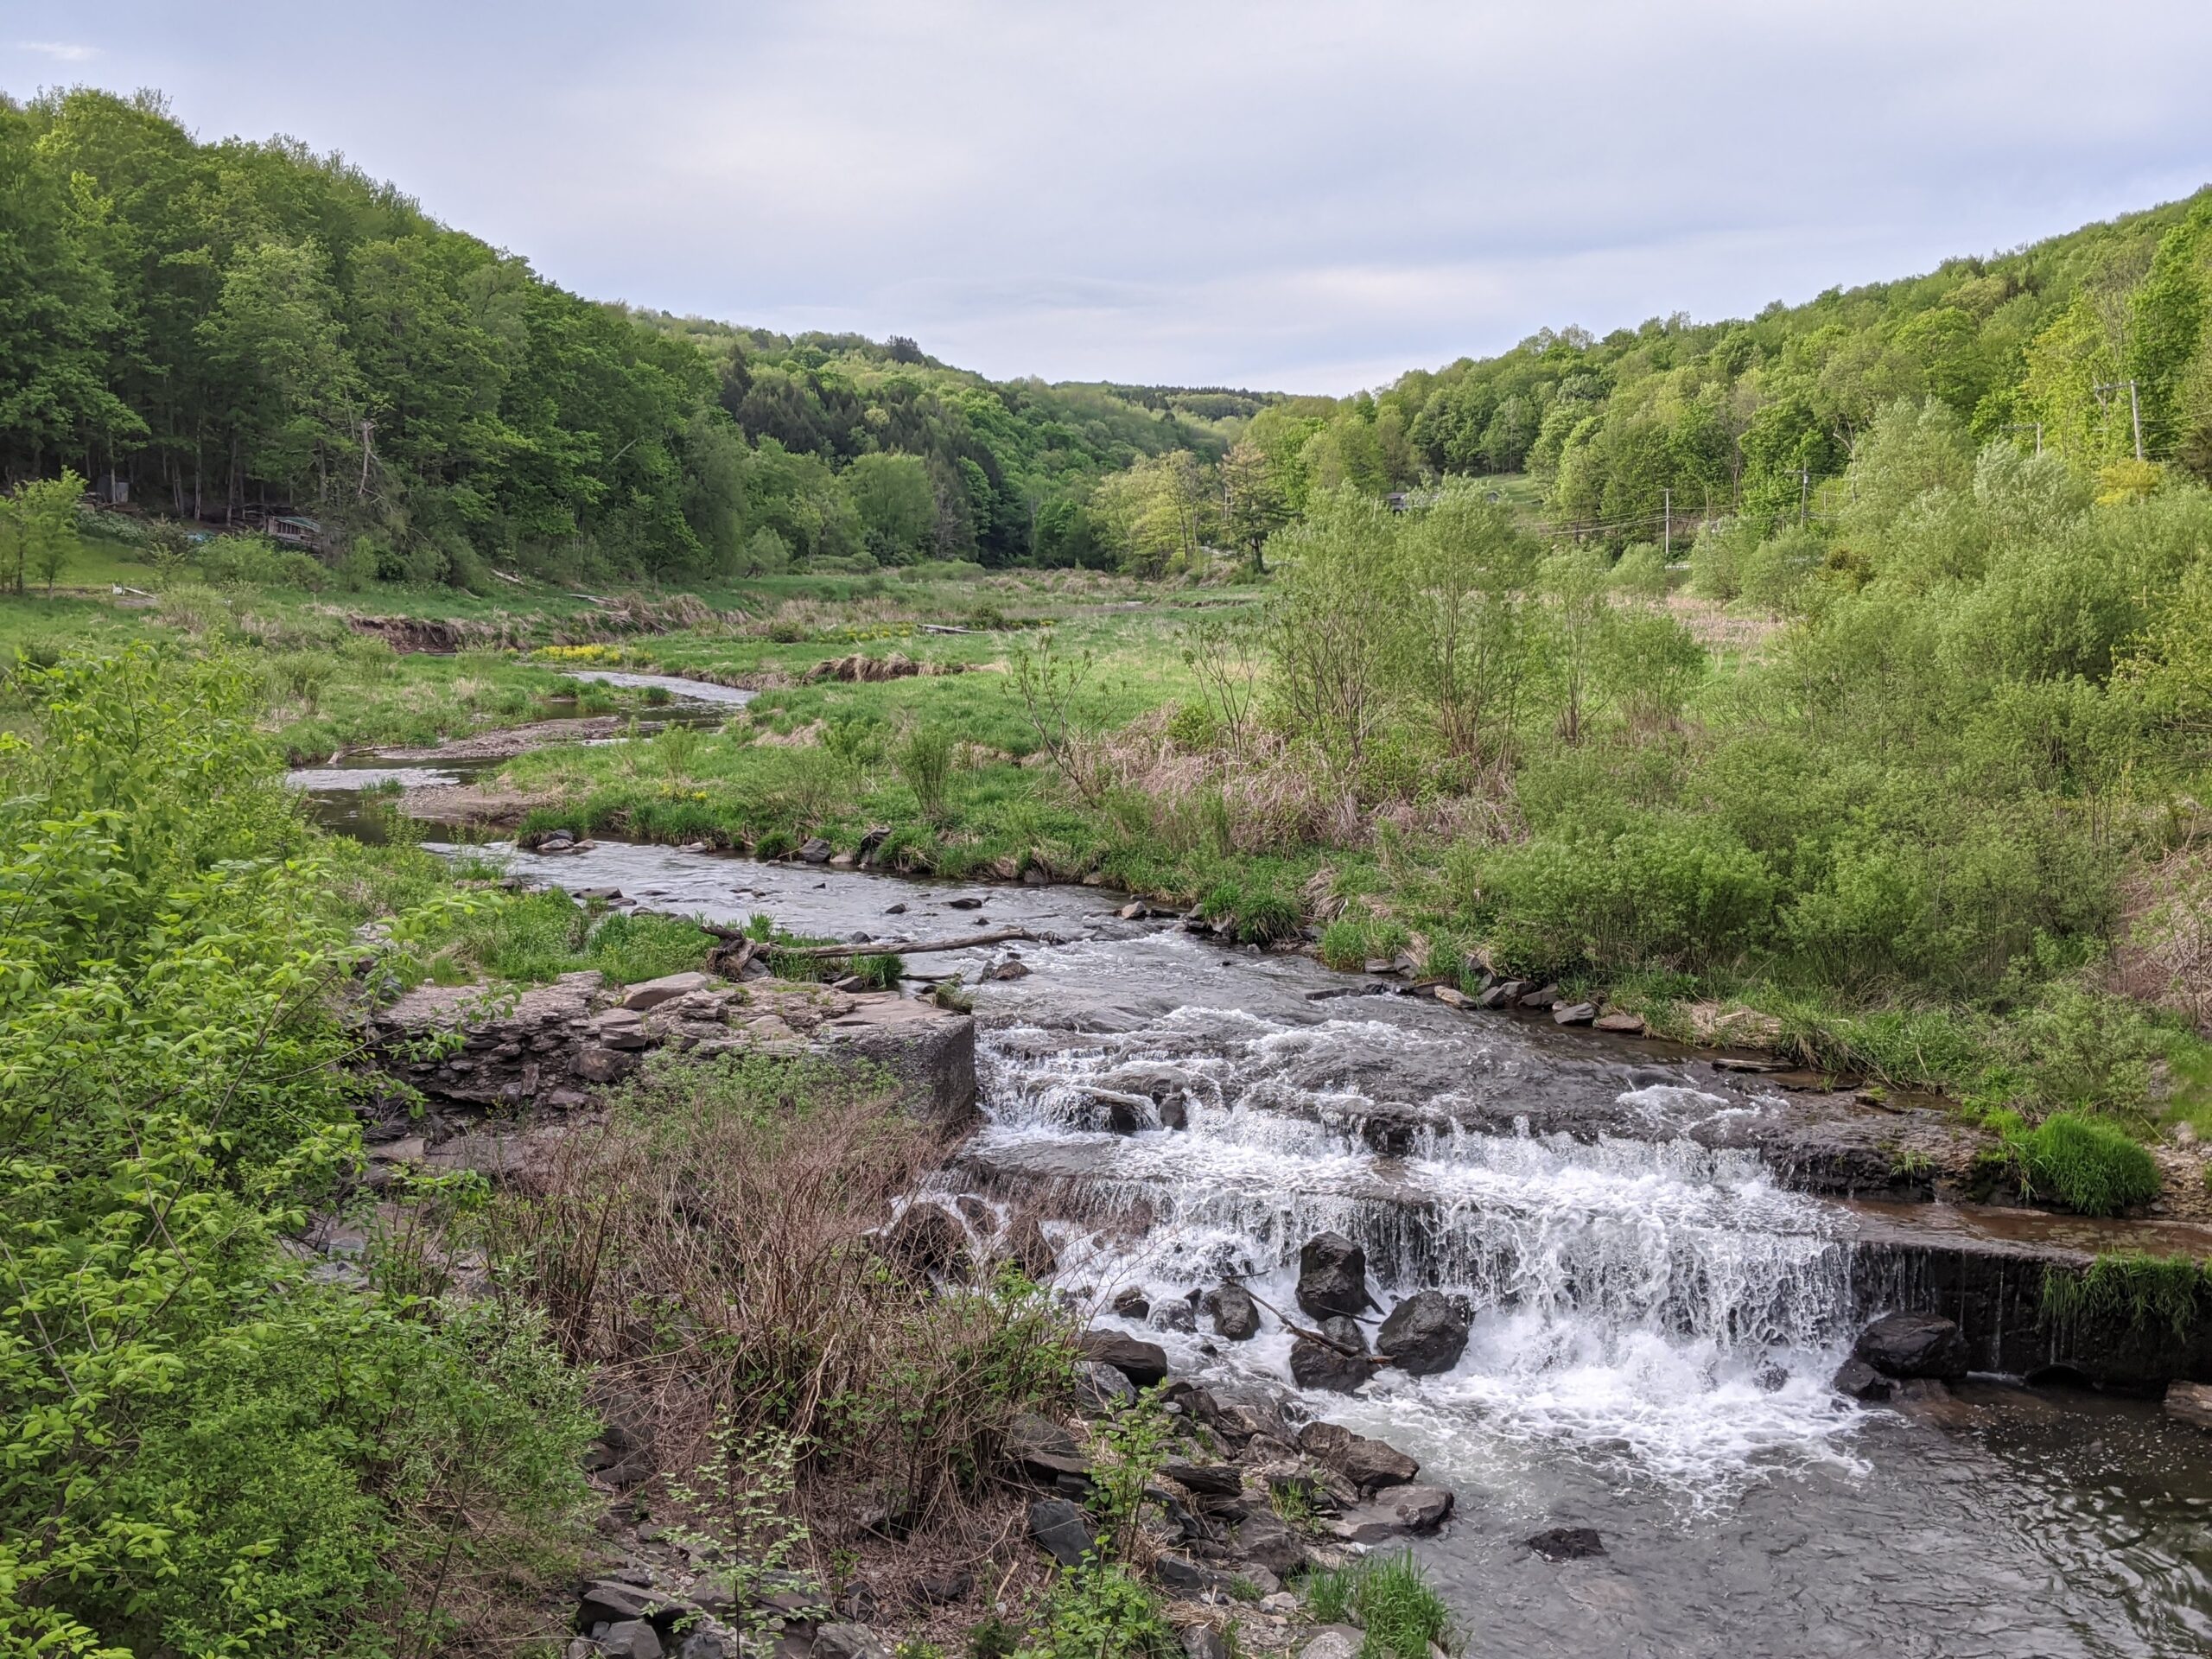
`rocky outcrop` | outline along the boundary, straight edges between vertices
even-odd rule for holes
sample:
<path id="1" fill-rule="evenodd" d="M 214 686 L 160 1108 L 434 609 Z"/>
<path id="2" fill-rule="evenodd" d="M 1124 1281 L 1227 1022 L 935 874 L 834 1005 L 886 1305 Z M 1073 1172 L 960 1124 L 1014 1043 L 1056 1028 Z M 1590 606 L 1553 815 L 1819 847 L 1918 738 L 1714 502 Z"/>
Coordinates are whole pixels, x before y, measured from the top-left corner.
<path id="1" fill-rule="evenodd" d="M 568 1112 L 636 1070 L 647 1053 L 662 1049 L 704 1059 L 722 1053 L 812 1054 L 879 1070 L 893 1078 L 901 1106 L 924 1121 L 950 1126 L 972 1112 L 976 1094 L 973 1018 L 891 993 L 839 992 L 817 985 L 763 979 L 734 986 L 695 972 L 629 986 L 610 985 L 597 973 L 580 971 L 518 995 L 485 985 L 418 988 L 364 1020 L 367 1048 L 384 1070 L 411 1084 L 436 1105 L 514 1113 L 536 1109 Z"/>

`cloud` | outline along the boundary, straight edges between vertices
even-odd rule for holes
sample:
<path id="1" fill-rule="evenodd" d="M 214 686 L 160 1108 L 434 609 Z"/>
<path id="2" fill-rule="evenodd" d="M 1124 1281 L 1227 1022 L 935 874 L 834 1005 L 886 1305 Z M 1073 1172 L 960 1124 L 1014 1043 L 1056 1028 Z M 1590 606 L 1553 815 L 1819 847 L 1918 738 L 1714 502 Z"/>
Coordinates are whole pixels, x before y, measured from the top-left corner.
<path id="1" fill-rule="evenodd" d="M 62 62 L 76 63 L 90 61 L 101 54 L 99 48 L 86 44 L 60 41 L 18 41 L 14 43 L 16 50 L 41 54 Z"/>

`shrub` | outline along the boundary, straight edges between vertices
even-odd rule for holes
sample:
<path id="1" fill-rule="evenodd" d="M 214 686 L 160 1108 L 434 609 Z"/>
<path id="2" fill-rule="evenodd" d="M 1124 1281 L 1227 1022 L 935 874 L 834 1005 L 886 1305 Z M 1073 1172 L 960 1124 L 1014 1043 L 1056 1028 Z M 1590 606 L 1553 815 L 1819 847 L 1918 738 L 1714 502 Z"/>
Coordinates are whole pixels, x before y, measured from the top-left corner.
<path id="1" fill-rule="evenodd" d="M 954 746 L 950 734 L 939 726 L 917 725 L 907 732 L 894 752 L 894 762 L 901 778 L 913 792 L 922 814 L 932 823 L 941 821 L 946 814 Z"/>
<path id="2" fill-rule="evenodd" d="M 2050 1116 L 2017 1139 L 2013 1147 L 2024 1190 L 2031 1196 L 2049 1196 L 2084 1216 L 2114 1216 L 2156 1198 L 2161 1185 L 2157 1163 L 2149 1152 L 2115 1125 L 2074 1112 L 2060 1112 Z"/>
<path id="3" fill-rule="evenodd" d="M 1445 1646 L 1451 1630 L 1450 1612 L 1428 1582 L 1424 1570 L 1408 1553 L 1370 1556 L 1339 1568 L 1308 1572 L 1301 1586 L 1307 1612 L 1318 1624 L 1357 1623 L 1364 1630 L 1359 1659 L 1428 1659 L 1431 1644 Z"/>

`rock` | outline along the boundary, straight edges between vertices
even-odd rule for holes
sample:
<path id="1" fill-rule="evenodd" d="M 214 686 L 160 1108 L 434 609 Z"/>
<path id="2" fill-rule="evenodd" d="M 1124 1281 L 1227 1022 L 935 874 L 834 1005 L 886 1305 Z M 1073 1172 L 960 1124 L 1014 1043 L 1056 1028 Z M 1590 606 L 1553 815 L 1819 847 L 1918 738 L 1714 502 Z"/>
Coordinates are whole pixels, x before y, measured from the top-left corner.
<path id="1" fill-rule="evenodd" d="M 1335 1315 L 1357 1315 L 1374 1306 L 1367 1292 L 1364 1253 L 1359 1246 L 1335 1232 L 1324 1232 L 1309 1240 L 1301 1249 L 1296 1296 L 1299 1306 L 1318 1321 Z"/>
<path id="2" fill-rule="evenodd" d="M 1778 1362 L 1770 1359 L 1762 1363 L 1753 1376 L 1753 1382 L 1763 1393 L 1778 1393 L 1788 1385 L 1789 1375 L 1786 1368 Z"/>
<path id="3" fill-rule="evenodd" d="M 1034 1284 L 1046 1284 L 1057 1272 L 1057 1255 L 1033 1216 L 1025 1215 L 1019 1217 L 1007 1230 L 1000 1243 L 1008 1259 Z"/>
<path id="4" fill-rule="evenodd" d="M 986 969 L 981 976 L 985 980 L 1006 982 L 1014 981 L 1028 976 L 1033 970 L 1017 956 L 1009 956 Z"/>
<path id="5" fill-rule="evenodd" d="M 2212 1431 L 2212 1386 L 2175 1381 L 2168 1385 L 2164 1400 L 2164 1409 L 2167 1414 L 2203 1430 Z"/>
<path id="6" fill-rule="evenodd" d="M 1528 988 L 1525 981 L 1510 980 L 1493 985 L 1477 997 L 1475 1005 L 1478 1009 L 1493 1010 L 1510 1007 L 1516 999 Z"/>
<path id="7" fill-rule="evenodd" d="M 1145 918 L 1148 912 L 1147 906 L 1141 900 L 1135 900 L 1121 907 L 1116 912 L 1117 918 L 1124 920 L 1136 920 Z"/>
<path id="8" fill-rule="evenodd" d="M 1618 1011 L 1599 1015 L 1593 1022 L 1593 1029 L 1618 1034 L 1643 1035 L 1647 1028 L 1645 1019 L 1639 1014 Z"/>
<path id="9" fill-rule="evenodd" d="M 1228 1649 L 1221 1635 L 1210 1625 L 1202 1624 L 1190 1626 L 1182 1632 L 1180 1640 L 1186 1659 L 1228 1659 Z"/>
<path id="10" fill-rule="evenodd" d="M 1207 1293 L 1201 1304 L 1210 1317 L 1214 1333 L 1231 1341 L 1246 1341 L 1257 1335 L 1260 1329 L 1260 1313 L 1255 1301 L 1245 1287 L 1232 1281 L 1224 1283 Z"/>
<path id="11" fill-rule="evenodd" d="M 678 1650 L 678 1659 L 741 1659 L 741 1641 L 734 1631 L 711 1624 L 702 1624 L 685 1633 Z"/>
<path id="12" fill-rule="evenodd" d="M 705 990 L 715 982 L 712 976 L 703 972 L 691 971 L 669 975 L 627 986 L 621 1005 L 624 1009 L 640 1014 L 688 995 Z"/>
<path id="13" fill-rule="evenodd" d="M 1075 1390 L 1079 1408 L 1105 1414 L 1135 1402 L 1137 1391 L 1127 1377 L 1114 1366 L 1091 1360 L 1080 1360 L 1074 1368 Z"/>
<path id="14" fill-rule="evenodd" d="M 660 1638 L 651 1624 L 640 1619 L 630 1619 L 613 1623 L 599 1639 L 600 1650 L 617 1659 L 662 1659 L 664 1649 Z"/>
<path id="15" fill-rule="evenodd" d="M 1243 1490 L 1243 1473 L 1235 1465 L 1217 1463 L 1201 1464 L 1181 1460 L 1168 1460 L 1160 1465 L 1160 1473 L 1200 1497 L 1236 1497 Z"/>
<path id="16" fill-rule="evenodd" d="M 1169 1370 L 1165 1351 L 1158 1345 L 1116 1332 L 1095 1329 L 1084 1332 L 1077 1341 L 1077 1357 L 1112 1365 L 1139 1389 L 1165 1382 Z"/>
<path id="17" fill-rule="evenodd" d="M 1555 1024 L 1565 1027 L 1588 1026 L 1592 1024 L 1599 1014 L 1596 1005 L 1587 1002 L 1579 1002 L 1554 1007 L 1552 1011 L 1552 1017 Z"/>
<path id="18" fill-rule="evenodd" d="M 1260 1510 L 1241 1521 L 1231 1532 L 1230 1543 L 1237 1557 L 1259 1563 L 1279 1578 L 1288 1576 L 1304 1567 L 1305 1543 L 1272 1510 Z"/>
<path id="19" fill-rule="evenodd" d="M 1337 1345 L 1300 1336 L 1294 1343 L 1288 1360 L 1294 1379 L 1300 1387 L 1344 1393 L 1353 1393 L 1370 1379 L 1373 1369 L 1365 1357 L 1365 1342 L 1357 1325 L 1349 1317 L 1339 1315 L 1321 1321 L 1321 1333 Z"/>
<path id="20" fill-rule="evenodd" d="M 879 1607 L 878 1597 L 873 1587 L 864 1580 L 855 1580 L 837 1599 L 835 1610 L 843 1622 L 863 1624 L 871 1624 L 877 1617 Z"/>
<path id="21" fill-rule="evenodd" d="M 957 1218 L 943 1205 L 918 1198 L 908 1204 L 891 1226 L 880 1235 L 884 1254 L 913 1273 L 934 1276 L 964 1271 L 967 1262 L 967 1235 Z"/>
<path id="22" fill-rule="evenodd" d="M 1150 1304 L 1143 1290 L 1140 1287 L 1131 1286 L 1123 1288 L 1113 1298 L 1110 1306 L 1113 1312 L 1119 1317 L 1141 1320 L 1150 1311 Z"/>
<path id="23" fill-rule="evenodd" d="M 1854 1357 L 1846 1361 L 1833 1378 L 1831 1385 L 1836 1391 L 1861 1401 L 1878 1402 L 1889 1400 L 1892 1391 L 1892 1382 L 1863 1361 Z"/>
<path id="24" fill-rule="evenodd" d="M 1179 1131 L 1188 1128 L 1189 1110 L 1186 1102 L 1180 1098 L 1172 1098 L 1160 1102 L 1157 1109 L 1162 1128 Z"/>
<path id="25" fill-rule="evenodd" d="M 810 1649 L 813 1659 L 891 1659 L 890 1652 L 867 1625 L 831 1622 L 823 1625 L 816 1631 Z"/>
<path id="26" fill-rule="evenodd" d="M 1191 1333 L 1196 1331 L 1196 1309 L 1188 1300 L 1175 1299 L 1166 1301 L 1152 1310 L 1148 1323 L 1154 1328 Z"/>
<path id="27" fill-rule="evenodd" d="M 599 1042 L 607 1047 L 624 1050 L 636 1050 L 648 1046 L 652 1039 L 639 1013 L 624 1007 L 610 1009 L 593 1017 L 588 1025 L 589 1033 Z"/>
<path id="28" fill-rule="evenodd" d="M 1338 1425 L 1313 1421 L 1300 1430 L 1297 1445 L 1306 1454 L 1343 1475 L 1364 1493 L 1412 1482 L 1421 1467 L 1416 1460 L 1380 1440 L 1359 1435 Z"/>
<path id="29" fill-rule="evenodd" d="M 588 1630 L 598 1624 L 652 1619 L 680 1611 L 686 1604 L 677 1599 L 611 1577 L 588 1583 L 581 1594 L 576 1624 Z"/>
<path id="30" fill-rule="evenodd" d="M 1230 1580 L 1225 1575 L 1186 1556 L 1165 1552 L 1156 1558 L 1152 1567 L 1156 1581 L 1175 1599 L 1194 1599 L 1210 1592 L 1225 1592 Z"/>
<path id="31" fill-rule="evenodd" d="M 918 1604 L 928 1606 L 952 1605 L 966 1600 L 973 1592 L 975 1581 L 973 1573 L 963 1571 L 955 1571 L 939 1574 L 922 1574 L 913 1584 L 913 1597 Z"/>
<path id="32" fill-rule="evenodd" d="M 1562 996 L 1561 988 L 1555 983 L 1548 983 L 1534 990 L 1526 990 L 1516 999 L 1516 1005 L 1525 1009 L 1550 1009 Z"/>
<path id="33" fill-rule="evenodd" d="M 1399 1302 L 1382 1325 L 1376 1336 L 1376 1349 L 1394 1364 L 1414 1375 L 1431 1375 L 1450 1370 L 1464 1353 L 1471 1331 L 1471 1315 L 1464 1302 L 1437 1289 L 1426 1289 Z"/>
<path id="34" fill-rule="evenodd" d="M 636 1052 L 619 1052 L 612 1048 L 588 1047 L 581 1051 L 575 1058 L 574 1069 L 576 1075 L 587 1082 L 602 1084 L 613 1082 L 632 1071 L 642 1063 L 642 1056 Z"/>
<path id="35" fill-rule="evenodd" d="M 834 854 L 830 842 L 819 837 L 813 837 L 805 842 L 798 849 L 796 855 L 802 861 L 813 865 L 827 864 Z"/>
<path id="36" fill-rule="evenodd" d="M 1454 987 L 1444 985 L 1433 987 L 1433 995 L 1437 1001 L 1454 1008 L 1464 1008 L 1469 1006 L 1471 999 Z"/>
<path id="37" fill-rule="evenodd" d="M 887 915 L 902 915 L 906 913 L 907 906 L 903 901 L 887 906 L 883 913 Z"/>
<path id="38" fill-rule="evenodd" d="M 1599 1533 L 1590 1528 L 1556 1528 L 1538 1534 L 1526 1540 L 1527 1546 L 1548 1560 L 1554 1561 L 1586 1559 L 1607 1554 Z"/>
<path id="39" fill-rule="evenodd" d="M 1968 1348 L 1956 1322 L 1929 1314 L 1893 1313 L 1874 1321 L 1861 1332 L 1854 1346 L 1854 1356 L 1885 1376 L 1900 1378 L 1931 1377 L 1949 1380 L 1964 1376 L 1969 1369 Z"/>
<path id="40" fill-rule="evenodd" d="M 1323 1626 L 1298 1652 L 1298 1659 L 1357 1659 L 1363 1650 L 1364 1634 L 1352 1626 Z"/>
<path id="41" fill-rule="evenodd" d="M 1064 1498 L 1044 1499 L 1032 1504 L 1029 1512 L 1029 1535 L 1063 1567 L 1078 1567 L 1099 1548 L 1084 1510 Z"/>
<path id="42" fill-rule="evenodd" d="M 1062 1475 L 1088 1476 L 1089 1465 L 1073 1434 L 1063 1427 L 1031 1412 L 1016 1413 L 1006 1433 L 1002 1451 L 1007 1461 L 1047 1485 Z"/>
<path id="43" fill-rule="evenodd" d="M 1350 1510 L 1327 1526 L 1331 1535 L 1346 1543 L 1376 1544 L 1410 1535 L 1434 1531 L 1452 1512 L 1455 1500 L 1450 1490 L 1433 1486 L 1408 1484 L 1391 1488 L 1373 1500 Z"/>
<path id="44" fill-rule="evenodd" d="M 963 895 L 945 901 L 948 908 L 958 910 L 977 910 L 982 908 L 987 901 L 982 896 Z"/>

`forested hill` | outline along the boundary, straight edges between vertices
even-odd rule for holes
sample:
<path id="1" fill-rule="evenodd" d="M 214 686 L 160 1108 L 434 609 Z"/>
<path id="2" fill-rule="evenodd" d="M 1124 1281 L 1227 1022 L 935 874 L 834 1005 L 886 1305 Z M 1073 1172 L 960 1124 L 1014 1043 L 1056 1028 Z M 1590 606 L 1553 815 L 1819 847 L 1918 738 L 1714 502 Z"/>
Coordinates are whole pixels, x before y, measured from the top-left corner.
<path id="1" fill-rule="evenodd" d="M 1373 491 L 1413 486 L 1443 474 L 1524 474 L 1548 520 L 1622 542 L 1658 537 L 1669 503 L 1675 523 L 1734 512 L 1772 522 L 1821 513 L 1822 481 L 1840 479 L 1860 435 L 1887 404 L 1936 398 L 1984 443 L 2001 438 L 2054 449 L 2086 474 L 2133 466 L 2136 415 L 2126 382 L 2135 383 L 2146 461 L 2212 478 L 2212 191 L 1995 257 L 1953 258 L 1925 276 L 1824 294 L 1792 308 L 1776 302 L 1751 320 L 1696 324 L 1678 315 L 1594 338 L 1580 328 L 1546 329 L 1497 357 L 1410 372 L 1373 397 L 1271 410 L 1252 429 L 1294 503 L 1315 485 L 1349 483 Z"/>
<path id="2" fill-rule="evenodd" d="M 805 562 L 1096 558 L 1099 551 L 1076 508 L 1101 478 L 1168 454 L 1208 461 L 1226 448 L 1221 423 L 1264 401 L 1245 395 L 986 381 L 925 358 L 910 341 L 770 334 L 590 302 L 543 280 L 524 260 L 435 222 L 393 188 L 286 141 L 197 143 L 157 100 L 79 89 L 19 106 L 0 99 L 0 482 L 73 471 L 97 483 L 122 480 L 135 508 L 207 523 L 256 509 L 315 516 L 326 556 L 386 576 L 477 582 L 486 562 L 553 572 L 702 580 Z"/>

